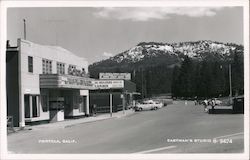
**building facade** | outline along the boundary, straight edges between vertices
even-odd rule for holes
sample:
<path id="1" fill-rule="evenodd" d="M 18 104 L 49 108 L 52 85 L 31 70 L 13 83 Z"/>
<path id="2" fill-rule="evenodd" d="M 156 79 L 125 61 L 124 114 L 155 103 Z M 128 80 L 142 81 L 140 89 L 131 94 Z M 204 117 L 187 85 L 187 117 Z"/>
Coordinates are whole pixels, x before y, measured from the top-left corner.
<path id="1" fill-rule="evenodd" d="M 88 63 L 85 59 L 75 55 L 68 51 L 58 46 L 51 46 L 39 45 L 23 39 L 18 39 L 17 47 L 11 47 L 7 44 L 6 59 L 6 71 L 7 93 L 7 115 L 13 117 L 14 122 L 14 126 L 24 127 L 25 124 L 43 121 L 61 121 L 65 118 L 71 117 L 89 115 L 89 89 L 93 89 L 93 85 L 88 75 Z"/>
<path id="2" fill-rule="evenodd" d="M 112 104 L 112 112 L 116 112 L 121 110 L 130 108 L 131 107 L 135 105 L 133 104 L 135 96 L 140 94 L 136 92 L 136 84 L 131 81 L 125 77 L 125 78 L 121 76 L 117 76 L 117 75 L 121 75 L 123 73 L 106 73 L 104 74 L 100 73 L 99 80 L 93 80 L 93 84 L 95 89 L 90 91 L 90 109 L 92 113 L 92 108 L 95 104 L 95 111 L 101 113 L 105 113 L 110 112 L 110 104 Z M 109 75 L 105 78 L 104 76 L 100 77 L 103 75 Z"/>

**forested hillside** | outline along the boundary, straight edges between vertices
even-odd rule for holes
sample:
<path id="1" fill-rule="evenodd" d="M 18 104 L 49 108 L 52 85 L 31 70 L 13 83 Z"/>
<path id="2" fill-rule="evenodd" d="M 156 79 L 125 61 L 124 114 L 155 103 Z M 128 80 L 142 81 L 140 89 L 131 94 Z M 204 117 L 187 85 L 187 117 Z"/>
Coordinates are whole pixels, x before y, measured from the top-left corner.
<path id="1" fill-rule="evenodd" d="M 244 50 L 243 46 L 231 43 L 224 44 L 224 43 L 202 40 L 204 41 L 176 43 L 170 44 L 166 43 L 146 42 L 140 43 L 134 47 L 115 56 L 103 61 L 97 62 L 89 66 L 89 70 L 91 78 L 98 78 L 98 74 L 101 72 L 130 72 L 132 75 L 132 79 L 137 85 L 137 91 L 142 93 L 143 97 L 149 97 L 156 94 L 170 93 L 174 96 L 179 97 L 208 97 L 229 96 L 229 65 L 231 65 L 232 71 L 232 82 L 233 94 L 243 94 L 244 90 L 243 54 Z"/>

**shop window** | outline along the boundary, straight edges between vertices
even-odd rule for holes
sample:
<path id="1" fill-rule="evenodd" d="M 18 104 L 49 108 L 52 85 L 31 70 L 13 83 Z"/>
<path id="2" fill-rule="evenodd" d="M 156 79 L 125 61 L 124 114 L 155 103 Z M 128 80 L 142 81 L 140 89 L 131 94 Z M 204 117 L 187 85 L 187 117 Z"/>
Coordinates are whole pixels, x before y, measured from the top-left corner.
<path id="1" fill-rule="evenodd" d="M 49 105 L 48 96 L 46 95 L 42 95 L 41 98 L 41 103 L 43 112 L 47 112 L 48 110 Z"/>
<path id="2" fill-rule="evenodd" d="M 25 111 L 25 118 L 30 118 L 30 100 L 29 95 L 24 95 L 24 99 Z"/>
<path id="3" fill-rule="evenodd" d="M 43 74 L 52 74 L 52 61 L 50 60 L 44 59 L 43 58 L 42 63 Z"/>
<path id="4" fill-rule="evenodd" d="M 58 62 L 57 63 L 57 74 L 65 74 L 65 64 Z"/>
<path id="5" fill-rule="evenodd" d="M 79 109 L 79 96 L 73 96 L 73 108 L 75 109 Z"/>
<path id="6" fill-rule="evenodd" d="M 37 97 L 38 96 L 32 96 L 32 116 L 34 117 L 38 117 L 39 113 L 38 112 Z"/>
<path id="7" fill-rule="evenodd" d="M 24 95 L 24 99 L 25 111 L 25 118 L 39 117 L 40 116 L 39 103 L 39 95 Z"/>
<path id="8" fill-rule="evenodd" d="M 33 57 L 29 56 L 28 57 L 28 72 L 33 73 Z"/>

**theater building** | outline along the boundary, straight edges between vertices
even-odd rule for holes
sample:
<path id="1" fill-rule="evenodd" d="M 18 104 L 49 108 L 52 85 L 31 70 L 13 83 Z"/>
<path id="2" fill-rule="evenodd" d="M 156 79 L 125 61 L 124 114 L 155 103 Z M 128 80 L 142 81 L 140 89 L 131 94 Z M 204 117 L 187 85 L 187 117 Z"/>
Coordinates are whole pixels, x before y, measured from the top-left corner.
<path id="1" fill-rule="evenodd" d="M 88 75 L 88 62 L 83 58 L 75 55 L 63 48 L 56 46 L 48 46 L 36 44 L 26 40 L 18 39 L 16 47 L 11 47 L 7 42 L 6 61 L 6 72 L 7 94 L 7 115 L 13 117 L 14 122 L 14 126 L 24 127 L 26 124 L 44 121 L 56 122 L 57 121 L 62 121 L 66 118 L 88 115 L 89 113 L 89 90 L 93 89 L 93 85 Z"/>

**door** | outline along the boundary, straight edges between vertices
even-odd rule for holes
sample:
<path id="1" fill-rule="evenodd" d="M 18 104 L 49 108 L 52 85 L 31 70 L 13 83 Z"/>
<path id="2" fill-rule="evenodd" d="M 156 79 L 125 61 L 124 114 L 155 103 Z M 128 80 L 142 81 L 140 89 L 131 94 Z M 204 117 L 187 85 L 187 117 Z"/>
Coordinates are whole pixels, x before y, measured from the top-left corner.
<path id="1" fill-rule="evenodd" d="M 86 108 L 87 104 L 86 101 L 87 103 L 87 96 L 80 96 L 79 99 L 79 112 L 81 113 L 86 112 Z"/>

